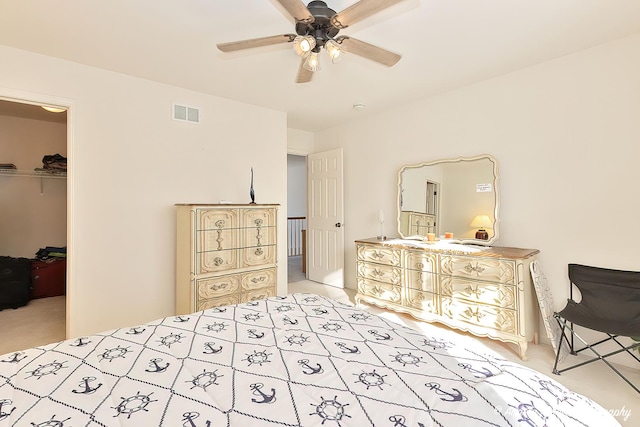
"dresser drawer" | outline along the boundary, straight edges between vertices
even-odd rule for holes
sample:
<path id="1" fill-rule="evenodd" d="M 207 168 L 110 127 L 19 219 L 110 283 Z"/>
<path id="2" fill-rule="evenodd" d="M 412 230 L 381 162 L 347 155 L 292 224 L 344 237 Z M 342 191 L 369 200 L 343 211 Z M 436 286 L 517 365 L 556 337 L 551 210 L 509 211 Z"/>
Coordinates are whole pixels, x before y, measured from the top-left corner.
<path id="1" fill-rule="evenodd" d="M 432 292 L 426 292 L 419 289 L 411 288 L 407 288 L 407 297 L 405 305 L 411 308 L 418 309 L 421 313 L 432 314 L 439 314 L 439 305 L 438 307 L 439 296 Z"/>
<path id="2" fill-rule="evenodd" d="M 233 275 L 228 275 L 204 279 L 196 280 L 196 286 L 198 298 L 203 300 L 222 296 L 228 294 L 237 293 L 240 287 L 241 275 L 239 274 L 235 274 Z"/>
<path id="3" fill-rule="evenodd" d="M 441 261 L 440 270 L 441 274 L 446 275 L 496 282 L 513 285 L 515 282 L 515 261 L 496 258 L 485 258 L 458 256 L 442 256 Z"/>
<path id="4" fill-rule="evenodd" d="M 473 281 L 461 278 L 449 277 L 445 276 L 441 278 L 441 284 L 440 291 L 442 295 L 474 303 L 486 304 L 509 309 L 515 310 L 517 306 L 517 290 L 515 286 L 496 283 Z"/>
<path id="5" fill-rule="evenodd" d="M 368 296 L 373 297 L 382 301 L 388 301 L 396 304 L 400 304 L 402 294 L 400 286 L 393 285 L 379 282 L 360 277 L 357 278 L 358 293 L 364 296 Z"/>
<path id="6" fill-rule="evenodd" d="M 394 266 L 399 266 L 401 257 L 400 256 L 401 251 L 393 248 L 385 248 L 358 244 L 357 247 L 357 260 L 372 262 Z"/>
<path id="7" fill-rule="evenodd" d="M 240 302 L 243 303 L 265 299 L 270 297 L 275 296 L 276 292 L 275 289 L 275 285 L 271 286 L 260 288 L 256 289 L 252 289 L 242 293 L 241 295 Z"/>
<path id="8" fill-rule="evenodd" d="M 275 287 L 277 279 L 277 272 L 275 268 L 270 269 L 265 269 L 252 272 L 242 274 L 241 283 L 242 292 L 254 289 L 262 288 L 267 286 L 271 286 Z"/>
<path id="9" fill-rule="evenodd" d="M 437 268 L 438 264 L 437 259 L 437 255 L 430 253 L 418 251 L 407 251 L 406 262 L 406 268 L 408 269 L 429 272 L 437 272 Z"/>
<path id="10" fill-rule="evenodd" d="M 471 303 L 449 297 L 441 297 L 441 308 L 443 317 L 468 324 L 477 326 L 483 329 L 490 329 L 514 335 L 518 333 L 518 327 L 516 311 L 499 307 Z M 478 332 L 478 327 L 473 330 Z"/>
<path id="11" fill-rule="evenodd" d="M 438 293 L 438 275 L 429 271 L 409 270 L 405 270 L 405 276 L 406 288 L 409 290 L 424 291 L 434 293 Z"/>
<path id="12" fill-rule="evenodd" d="M 357 266 L 357 272 L 358 276 L 364 278 L 395 285 L 399 285 L 401 281 L 401 272 L 400 268 L 387 265 L 358 261 Z"/>
<path id="13" fill-rule="evenodd" d="M 195 311 L 200 311 L 216 307 L 230 305 L 239 303 L 238 293 L 219 297 L 199 300 L 197 302 Z"/>

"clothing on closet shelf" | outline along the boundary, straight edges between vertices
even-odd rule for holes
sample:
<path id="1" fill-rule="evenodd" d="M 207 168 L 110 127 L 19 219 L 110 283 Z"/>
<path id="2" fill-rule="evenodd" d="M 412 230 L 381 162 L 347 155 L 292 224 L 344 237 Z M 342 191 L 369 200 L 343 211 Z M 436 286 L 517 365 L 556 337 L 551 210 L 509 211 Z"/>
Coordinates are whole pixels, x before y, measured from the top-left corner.
<path id="1" fill-rule="evenodd" d="M 42 160 L 43 164 L 43 168 L 36 168 L 37 171 L 60 172 L 67 172 L 67 158 L 59 154 L 55 154 L 53 155 L 45 155 Z"/>
<path id="2" fill-rule="evenodd" d="M 36 254 L 36 258 L 43 261 L 52 258 L 66 258 L 67 251 L 66 247 L 55 247 L 47 246 L 47 247 L 39 249 Z"/>

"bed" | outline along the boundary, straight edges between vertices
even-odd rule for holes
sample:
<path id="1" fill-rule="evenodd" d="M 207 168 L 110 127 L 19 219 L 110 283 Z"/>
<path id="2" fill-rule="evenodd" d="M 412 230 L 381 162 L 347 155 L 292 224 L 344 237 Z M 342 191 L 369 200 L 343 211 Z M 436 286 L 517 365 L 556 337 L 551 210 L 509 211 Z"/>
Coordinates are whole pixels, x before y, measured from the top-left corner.
<path id="1" fill-rule="evenodd" d="M 312 294 L 299 293 L 165 318 L 134 327 L 123 328 L 0 356 L 0 426 L 74 427 L 85 426 L 237 426 L 318 426 L 337 427 L 358 426 L 420 427 L 435 426 L 618 426 L 613 416 L 591 400 L 569 390 L 547 376 L 491 353 L 472 339 L 438 327 L 427 335 L 353 306 Z"/>

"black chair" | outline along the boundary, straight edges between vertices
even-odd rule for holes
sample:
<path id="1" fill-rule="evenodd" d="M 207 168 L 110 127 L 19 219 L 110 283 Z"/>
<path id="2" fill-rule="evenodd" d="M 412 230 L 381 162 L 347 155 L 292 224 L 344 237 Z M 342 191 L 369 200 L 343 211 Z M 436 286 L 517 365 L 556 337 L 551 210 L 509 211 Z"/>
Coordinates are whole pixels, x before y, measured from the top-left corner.
<path id="1" fill-rule="evenodd" d="M 630 381 L 605 358 L 621 353 L 626 352 L 639 362 L 640 360 L 634 352 L 640 345 L 639 341 L 625 346 L 618 337 L 640 337 L 640 272 L 615 270 L 569 263 L 568 273 L 571 284 L 570 297 L 564 309 L 553 314 L 562 331 L 558 341 L 558 349 L 564 339 L 570 348 L 570 354 L 575 355 L 589 348 L 596 357 L 562 369 L 557 369 L 560 352 L 556 355 L 553 371 L 556 374 L 600 360 L 605 363 L 640 394 L 640 389 Z M 588 343 L 575 332 L 575 325 L 605 333 L 608 337 L 592 344 Z M 617 343 L 621 348 L 601 355 L 595 347 L 610 341 Z M 581 292 L 581 302 L 576 302 L 573 297 L 574 286 Z M 574 337 L 579 339 L 585 346 L 579 349 L 574 346 Z"/>

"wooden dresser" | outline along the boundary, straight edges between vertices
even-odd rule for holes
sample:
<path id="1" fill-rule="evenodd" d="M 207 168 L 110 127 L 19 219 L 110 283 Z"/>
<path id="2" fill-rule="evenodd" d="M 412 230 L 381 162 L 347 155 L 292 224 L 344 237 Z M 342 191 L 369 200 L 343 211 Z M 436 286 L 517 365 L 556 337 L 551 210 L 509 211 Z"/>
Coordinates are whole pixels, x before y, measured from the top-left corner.
<path id="1" fill-rule="evenodd" d="M 186 314 L 217 306 L 233 304 L 266 298 L 276 294 L 277 272 L 276 228 L 277 222 L 277 205 L 260 205 L 256 204 L 238 205 L 205 205 L 177 204 L 176 314 Z"/>
<path id="2" fill-rule="evenodd" d="M 400 312 L 408 313 L 418 319 L 430 322 L 439 322 L 453 328 L 468 332 L 477 336 L 486 337 L 518 345 L 520 357 L 525 360 L 528 342 L 538 340 L 538 310 L 529 272 L 529 267 L 539 250 L 501 247 L 487 247 L 449 243 L 442 241 L 433 243 L 396 239 L 383 241 L 373 238 L 356 240 L 357 264 L 357 286 L 356 303 L 365 302 Z"/>

